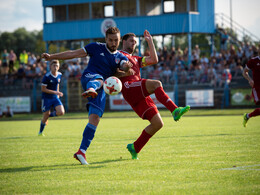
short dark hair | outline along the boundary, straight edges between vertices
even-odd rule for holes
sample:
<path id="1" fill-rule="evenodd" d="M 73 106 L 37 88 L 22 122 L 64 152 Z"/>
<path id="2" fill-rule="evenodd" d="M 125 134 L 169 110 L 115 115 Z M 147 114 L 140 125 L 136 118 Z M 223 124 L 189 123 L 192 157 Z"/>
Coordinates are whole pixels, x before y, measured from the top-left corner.
<path id="1" fill-rule="evenodd" d="M 126 40 L 130 37 L 132 36 L 136 37 L 137 36 L 133 33 L 128 33 L 124 35 L 122 39 L 123 40 L 127 41 Z"/>
<path id="2" fill-rule="evenodd" d="M 52 60 L 50 63 L 50 65 L 57 64 L 59 64 L 59 60 Z"/>
<path id="3" fill-rule="evenodd" d="M 108 34 L 115 34 L 120 33 L 120 30 L 116 27 L 109 27 L 106 32 L 106 36 L 107 38 Z"/>

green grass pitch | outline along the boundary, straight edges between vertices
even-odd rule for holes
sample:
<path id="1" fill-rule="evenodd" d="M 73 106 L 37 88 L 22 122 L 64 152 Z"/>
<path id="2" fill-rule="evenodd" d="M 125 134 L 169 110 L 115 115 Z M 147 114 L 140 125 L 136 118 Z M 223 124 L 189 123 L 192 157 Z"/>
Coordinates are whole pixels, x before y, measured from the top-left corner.
<path id="1" fill-rule="evenodd" d="M 91 165 L 83 166 L 73 158 L 73 154 L 77 151 L 81 141 L 83 130 L 87 122 L 86 114 L 80 117 L 68 114 L 60 118 L 64 120 L 51 119 L 45 129 L 46 137 L 38 137 L 37 134 L 40 124 L 39 120 L 12 120 L 0 122 L 0 194 L 260 194 L 260 117 L 256 117 L 249 120 L 247 128 L 242 127 L 242 117 L 243 111 L 236 110 L 236 114 L 213 116 L 215 115 L 196 115 L 202 111 L 191 110 L 188 115 L 183 117 L 179 122 L 175 122 L 163 112 L 164 127 L 148 142 L 139 155 L 140 160 L 132 160 L 129 153 L 126 149 L 126 145 L 133 142 L 139 135 L 148 122 L 136 117 L 130 112 L 118 113 L 106 113 L 100 123 L 93 141 L 87 152 L 87 160 Z M 40 119 L 40 114 L 35 118 Z M 126 113 L 130 113 L 128 118 Z"/>

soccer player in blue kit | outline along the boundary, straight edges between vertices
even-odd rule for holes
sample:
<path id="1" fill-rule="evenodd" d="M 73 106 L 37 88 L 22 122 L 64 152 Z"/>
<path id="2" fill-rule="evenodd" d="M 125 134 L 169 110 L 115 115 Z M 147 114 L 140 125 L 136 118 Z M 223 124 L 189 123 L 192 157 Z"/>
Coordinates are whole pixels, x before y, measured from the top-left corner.
<path id="1" fill-rule="evenodd" d="M 42 81 L 41 89 L 42 93 L 42 107 L 43 117 L 41 121 L 40 128 L 40 130 L 38 134 L 40 136 L 44 136 L 43 131 L 47 122 L 49 117 L 52 117 L 64 115 L 65 111 L 62 103 L 59 98 L 63 96 L 63 93 L 59 91 L 59 85 L 61 78 L 62 73 L 58 72 L 60 65 L 58 60 L 52 60 L 50 64 L 50 72 L 46 73 L 43 78 Z M 52 112 L 50 111 L 51 107 L 55 108 L 56 109 Z"/>
<path id="2" fill-rule="evenodd" d="M 86 57 L 87 55 L 91 56 L 87 67 L 84 71 L 81 78 L 81 82 L 83 90 L 82 96 L 88 98 L 87 108 L 89 112 L 89 120 L 84 130 L 81 144 L 79 150 L 74 154 L 74 158 L 78 160 L 82 165 L 87 165 L 86 157 L 85 155 L 88 148 L 95 135 L 96 129 L 105 109 L 106 97 L 105 93 L 102 86 L 105 79 L 115 74 L 118 68 L 123 71 L 127 72 L 131 68 L 132 64 L 128 61 L 127 57 L 118 51 L 117 51 L 120 41 L 120 30 L 115 27 L 110 27 L 106 32 L 105 43 L 99 43 L 97 42 L 91 43 L 80 49 L 53 54 L 43 53 L 41 56 L 47 60 L 59 59 L 61 60 Z"/>

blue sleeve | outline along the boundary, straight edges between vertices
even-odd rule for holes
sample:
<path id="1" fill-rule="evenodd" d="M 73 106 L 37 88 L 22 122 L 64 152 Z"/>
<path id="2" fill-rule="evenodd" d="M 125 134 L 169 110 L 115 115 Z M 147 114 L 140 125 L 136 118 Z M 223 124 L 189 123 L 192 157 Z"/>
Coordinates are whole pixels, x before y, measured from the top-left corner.
<path id="1" fill-rule="evenodd" d="M 93 53 L 97 50 L 98 46 L 99 45 L 95 42 L 91 43 L 87 45 L 84 47 L 87 52 L 87 54 L 91 56 L 92 54 L 93 56 Z"/>
<path id="2" fill-rule="evenodd" d="M 48 79 L 45 74 L 42 80 L 42 84 L 48 85 Z"/>

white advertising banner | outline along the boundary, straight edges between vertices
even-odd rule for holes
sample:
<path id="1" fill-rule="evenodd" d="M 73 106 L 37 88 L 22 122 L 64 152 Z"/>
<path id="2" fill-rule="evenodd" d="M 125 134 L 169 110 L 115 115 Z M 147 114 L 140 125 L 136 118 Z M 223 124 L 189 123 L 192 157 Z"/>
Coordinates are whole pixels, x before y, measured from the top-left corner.
<path id="1" fill-rule="evenodd" d="M 120 94 L 112 96 L 109 96 L 110 109 L 113 110 L 132 110 L 131 106 L 125 101 L 122 94 L 120 92 Z M 150 97 L 151 97 L 158 108 L 164 108 L 164 104 L 163 106 L 156 98 L 154 94 L 150 95 Z M 174 102 L 174 92 L 167 92 L 167 94 Z"/>
<path id="2" fill-rule="evenodd" d="M 6 111 L 6 110 L 9 105 L 13 112 L 31 112 L 31 104 L 30 97 L 1 97 L 0 100 L 0 106 L 2 111 Z"/>
<path id="3" fill-rule="evenodd" d="M 210 89 L 211 90 L 188 90 L 185 92 L 186 96 L 186 105 L 190 105 L 192 107 L 209 107 L 214 106 L 214 91 Z"/>

